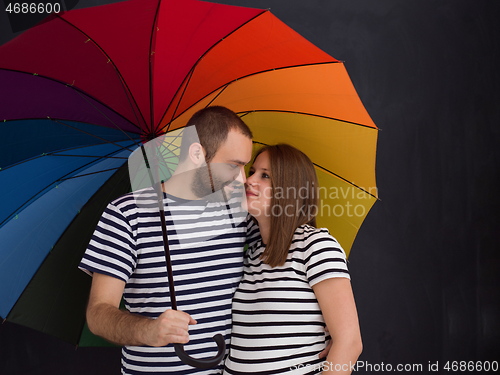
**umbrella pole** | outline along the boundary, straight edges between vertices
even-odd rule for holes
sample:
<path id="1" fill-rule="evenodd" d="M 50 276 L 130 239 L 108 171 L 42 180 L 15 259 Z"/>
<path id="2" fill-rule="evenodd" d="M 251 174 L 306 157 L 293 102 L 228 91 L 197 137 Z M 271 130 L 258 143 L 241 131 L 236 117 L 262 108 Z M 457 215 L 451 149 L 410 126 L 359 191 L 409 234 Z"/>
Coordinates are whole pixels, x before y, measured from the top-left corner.
<path id="1" fill-rule="evenodd" d="M 157 194 L 157 199 L 160 217 L 166 264 L 168 280 L 170 296 L 171 306 L 173 310 L 177 310 L 177 306 L 173 275 L 168 239 L 164 204 L 162 182 L 160 181 L 156 184 L 153 177 L 150 164 L 143 145 L 141 145 L 141 148 L 150 179 Z M 213 338 L 217 345 L 218 349 L 217 354 L 213 357 L 205 359 L 197 359 L 190 356 L 186 353 L 182 344 L 173 344 L 175 352 L 180 359 L 185 363 L 193 367 L 204 369 L 215 367 L 221 362 L 225 354 L 225 342 L 224 337 L 220 334 L 216 334 Z"/>
<path id="2" fill-rule="evenodd" d="M 173 310 L 177 310 L 177 305 L 174 284 L 172 266 L 169 247 L 168 242 L 167 230 L 166 225 L 165 211 L 163 206 L 162 202 L 158 201 L 160 209 L 160 215 L 162 234 L 163 238 L 165 258 L 168 277 L 169 289 L 170 294 L 171 306 Z"/>

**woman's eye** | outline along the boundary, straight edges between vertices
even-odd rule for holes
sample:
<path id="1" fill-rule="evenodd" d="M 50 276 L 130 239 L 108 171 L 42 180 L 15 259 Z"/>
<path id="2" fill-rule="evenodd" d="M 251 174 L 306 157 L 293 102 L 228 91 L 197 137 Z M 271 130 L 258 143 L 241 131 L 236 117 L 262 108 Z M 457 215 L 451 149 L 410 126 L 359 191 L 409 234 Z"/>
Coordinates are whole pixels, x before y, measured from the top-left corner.
<path id="1" fill-rule="evenodd" d="M 255 172 L 254 170 L 250 170 L 248 173 L 248 176 L 252 176 Z"/>
<path id="2" fill-rule="evenodd" d="M 266 173 L 262 173 L 262 178 L 266 178 L 266 179 L 271 177 Z"/>

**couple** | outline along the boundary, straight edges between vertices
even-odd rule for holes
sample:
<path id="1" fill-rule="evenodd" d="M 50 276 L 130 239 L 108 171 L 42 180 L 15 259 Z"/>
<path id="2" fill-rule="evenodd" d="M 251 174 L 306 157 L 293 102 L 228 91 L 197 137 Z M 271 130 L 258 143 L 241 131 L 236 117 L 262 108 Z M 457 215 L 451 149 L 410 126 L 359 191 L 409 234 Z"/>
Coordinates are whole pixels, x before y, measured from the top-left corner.
<path id="1" fill-rule="evenodd" d="M 208 164 L 226 166 L 240 183 L 245 183 L 248 209 L 253 218 L 239 225 L 229 225 L 218 216 L 223 204 L 215 200 L 199 199 L 204 184 L 197 173 L 186 173 L 178 177 L 186 183 L 168 186 L 171 180 L 164 183 L 167 223 L 172 212 L 191 219 L 168 230 L 179 310 L 171 310 L 158 210 L 153 209 L 157 194 L 152 190 L 141 195 L 144 204 L 139 206 L 133 193 L 126 195 L 110 203 L 103 214 L 80 265 L 83 270 L 94 274 L 87 312 L 87 321 L 92 332 L 124 347 L 122 351 L 122 372 L 126 374 L 162 373 L 179 374 L 244 374 L 274 374 L 344 373 L 350 373 L 348 363 L 355 362 L 362 348 L 355 306 L 343 251 L 325 229 L 315 229 L 314 209 L 316 194 L 303 197 L 303 187 L 312 192 L 317 185 L 313 164 L 303 153 L 287 145 L 270 146 L 259 151 L 252 164 L 249 177 L 245 179 L 244 166 L 250 162 L 252 149 L 251 131 L 235 113 L 223 107 L 209 107 L 196 113 L 186 126 L 195 125 L 200 140 L 184 147 L 178 167 L 187 165 L 186 170 L 199 167 L 207 160 Z M 211 336 L 222 332 L 231 348 L 225 362 L 215 369 L 201 370 L 182 364 L 174 352 L 171 343 L 182 343 L 193 357 L 213 356 L 217 350 Z M 321 366 L 320 354 L 325 348 L 325 326 L 333 340 L 326 359 L 330 366 Z M 212 188 L 219 180 L 222 189 L 229 189 L 220 175 L 210 176 Z M 292 196 L 275 194 L 280 190 L 302 192 Z M 128 311 L 119 310 L 122 294 Z M 283 214 L 290 204 L 296 207 L 291 214 Z M 249 249 L 244 253 L 245 242 Z"/>

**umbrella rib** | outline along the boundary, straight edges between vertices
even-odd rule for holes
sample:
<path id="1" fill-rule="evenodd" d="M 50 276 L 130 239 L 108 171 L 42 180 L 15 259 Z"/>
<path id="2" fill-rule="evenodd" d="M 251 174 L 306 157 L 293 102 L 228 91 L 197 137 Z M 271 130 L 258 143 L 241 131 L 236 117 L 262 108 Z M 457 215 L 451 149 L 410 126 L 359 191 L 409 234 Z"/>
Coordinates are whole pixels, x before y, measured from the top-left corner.
<path id="1" fill-rule="evenodd" d="M 117 150 L 109 153 L 105 155 L 99 156 L 98 155 L 97 160 L 87 163 L 67 173 L 56 181 L 56 182 L 61 181 L 68 179 L 67 176 L 71 175 L 75 173 L 79 170 L 83 169 L 101 160 L 111 158 L 111 155 L 113 155 L 123 150 Z M 62 156 L 64 155 L 60 155 L 58 156 Z"/>
<path id="2" fill-rule="evenodd" d="M 155 29 L 157 28 L 158 17 L 161 3 L 161 1 L 158 1 L 157 5 L 150 35 L 149 58 L 149 80 L 150 102 L 150 121 L 151 127 L 150 132 L 154 132 L 157 130 L 154 122 L 154 102 L 153 79 L 153 41 L 155 33 Z"/>
<path id="3" fill-rule="evenodd" d="M 230 32 L 225 36 L 215 43 L 202 54 L 193 65 L 188 74 L 184 79 L 177 90 L 173 97 L 174 98 L 177 96 L 182 86 L 184 86 L 183 91 L 179 99 L 175 109 L 167 126 L 168 127 L 175 117 L 175 113 L 179 106 L 193 74 L 194 74 L 194 71 L 201 60 L 214 48 L 225 39 L 243 27 L 247 24 L 269 11 L 269 8 L 261 12 L 245 22 Z M 165 110 L 161 118 L 163 119 L 167 112 L 170 107 L 170 104 Z M 184 110 L 181 114 L 185 112 Z M 158 122 L 161 123 L 162 121 Z"/>
<path id="4" fill-rule="evenodd" d="M 114 113 L 122 118 L 137 129 L 137 130 L 141 131 L 141 128 L 134 123 L 130 121 L 110 107 L 109 106 L 93 97 L 92 95 L 88 94 L 79 88 L 67 83 L 68 82 L 61 81 L 48 76 L 40 75 L 36 73 L 32 73 L 13 69 L 0 68 L 0 70 L 9 71 L 24 74 L 30 75 L 34 75 L 40 78 L 46 79 L 63 85 L 73 90 L 88 101 L 88 98 L 91 98 Z M 117 125 L 113 122 L 106 115 L 105 118 L 109 120 L 113 125 Z M 92 103 L 88 103 L 93 105 L 94 109 L 98 109 Z M 14 120 L 19 120 L 18 118 Z M 3 120 L 6 121 L 6 119 Z"/>
<path id="5" fill-rule="evenodd" d="M 170 145 L 172 146 L 176 140 L 182 140 L 183 134 L 182 135 L 180 131 L 178 135 L 177 133 L 171 141 L 170 140 Z M 176 147 L 172 147 L 171 151 L 174 152 L 180 150 L 180 146 L 174 146 Z M 170 138 L 173 136 L 169 135 Z M 183 129 L 182 134 L 184 131 Z"/>
<path id="6" fill-rule="evenodd" d="M 120 127 L 106 115 L 96 107 L 93 103 L 89 102 L 85 96 L 83 96 L 83 99 L 87 101 L 91 106 L 111 123 L 116 129 L 120 131 L 131 140 L 135 142 L 138 147 L 140 145 L 132 139 L 132 137 Z M 79 92 L 80 96 L 82 95 Z"/>
<path id="7" fill-rule="evenodd" d="M 50 156 L 69 157 L 73 157 L 80 158 L 78 157 L 91 158 L 98 158 L 102 156 L 96 155 L 81 155 L 63 154 L 53 153 L 49 153 L 45 156 Z M 122 157 L 108 156 L 107 159 L 117 159 L 128 160 L 128 158 L 126 157 Z"/>
<path id="8" fill-rule="evenodd" d="M 54 119 L 48 117 L 48 119 L 65 126 L 90 136 L 103 141 L 108 144 L 112 144 L 118 147 L 123 150 L 126 150 L 131 152 L 134 150 L 132 150 L 127 147 L 122 146 L 114 142 L 103 138 L 70 125 L 60 120 Z M 136 141 L 129 137 L 131 141 L 132 141 L 137 145 Z"/>
<path id="9" fill-rule="evenodd" d="M 313 163 L 317 168 L 322 170 L 333 175 L 347 183 L 351 185 L 369 195 L 377 200 L 381 200 L 379 198 L 372 193 L 361 187 L 352 182 L 337 174 L 315 163 Z"/>
<path id="10" fill-rule="evenodd" d="M 138 106 L 136 101 L 124 79 L 118 68 L 114 62 L 111 58 L 106 52 L 97 42 L 81 29 L 64 18 L 63 18 L 58 14 L 54 15 L 65 22 L 83 35 L 89 39 L 86 41 L 91 41 L 108 60 L 112 65 L 118 77 L 120 82 L 124 89 L 126 97 L 130 104 L 137 122 L 140 123 L 137 112 L 139 113 L 143 123 L 147 125 L 146 121 Z M 137 107 L 137 111 L 133 110 Z M 134 106 L 131 102 L 133 102 Z"/>
<path id="11" fill-rule="evenodd" d="M 351 185 L 378 200 L 380 200 L 378 197 L 352 182 L 328 169 L 321 166 L 313 162 L 314 166 L 330 174 L 331 174 L 345 182 Z M 254 144 L 258 144 L 264 146 L 269 146 L 268 144 L 261 142 L 257 141 L 253 141 Z"/>
<path id="12" fill-rule="evenodd" d="M 252 113 L 259 112 L 271 112 L 288 113 L 295 114 L 304 115 L 322 118 L 342 122 L 348 124 L 359 126 L 377 131 L 380 129 L 376 128 L 375 128 L 371 126 L 363 124 L 345 120 L 343 119 L 320 115 L 312 113 L 295 111 L 281 110 L 271 110 L 265 109 L 259 110 L 258 109 L 254 110 L 241 112 L 238 112 L 239 116 L 243 118 L 243 117 Z"/>
<path id="13" fill-rule="evenodd" d="M 225 39 L 236 32 L 247 24 L 270 11 L 269 9 L 265 9 L 260 13 L 250 19 L 233 30 L 214 44 L 202 54 L 194 64 L 190 71 L 177 90 L 173 97 L 175 98 L 178 94 L 181 87 L 184 86 L 183 91 L 177 103 L 176 108 L 173 113 L 170 120 L 167 124 L 167 128 L 169 127 L 172 121 L 176 118 L 175 113 L 180 105 L 181 102 L 193 74 L 200 61 L 214 48 Z M 270 71 L 303 66 L 337 63 L 341 63 L 343 62 L 330 56 L 332 60 L 318 63 L 304 64 L 287 66 L 269 69 L 253 73 L 239 77 L 225 84 L 226 86 L 240 79 Z M 187 111 L 197 103 L 221 88 L 224 84 L 205 96 L 189 107 L 178 116 Z M 169 108 L 169 105 L 163 114 L 162 119 L 164 118 Z"/>
<path id="14" fill-rule="evenodd" d="M 188 111 L 195 106 L 201 101 L 213 94 L 215 92 L 221 90 L 214 99 L 212 99 L 209 105 L 230 85 L 235 82 L 242 79 L 250 77 L 256 75 L 274 71 L 279 70 L 301 67 L 321 65 L 332 64 L 339 64 L 343 63 L 339 61 L 325 61 L 327 62 L 322 62 L 305 64 L 293 65 L 275 68 L 255 72 L 236 78 L 231 81 L 224 84 L 218 87 L 195 102 L 179 114 L 179 116 Z M 175 116 L 172 116 L 171 121 L 167 125 L 168 127 L 173 120 Z M 193 71 L 190 75 L 194 74 L 195 67 L 191 70 Z M 362 125 L 361 123 L 356 125 Z M 162 116 L 164 117 L 166 113 Z"/>
<path id="15" fill-rule="evenodd" d="M 63 182 L 70 179 L 78 177 L 82 177 L 95 174 L 119 169 L 120 167 L 104 170 L 96 172 L 89 173 L 79 176 L 69 176 L 79 170 L 83 169 L 99 161 L 100 159 L 104 159 L 120 151 L 114 151 L 106 155 L 99 157 L 99 159 L 81 166 L 67 173 L 63 176 L 41 189 L 35 194 L 28 199 L 20 206 L 16 209 L 1 222 L 0 223 L 0 228 L 14 216 L 18 212 L 28 205 L 32 201 L 43 192 L 49 189 L 55 185 L 57 186 L 58 182 Z"/>
<path id="16" fill-rule="evenodd" d="M 175 117 L 177 111 L 181 103 L 185 93 L 189 85 L 189 83 L 194 73 L 195 66 L 194 68 L 191 68 L 188 74 L 188 75 L 181 85 L 182 86 L 184 86 L 184 88 L 182 92 L 170 119 L 166 128 L 166 131 L 168 131 L 171 123 Z M 169 109 L 167 108 L 163 116 L 165 116 L 166 112 Z M 178 90 L 174 96 L 174 99 L 175 97 L 179 91 Z M 186 81 L 185 86 L 184 84 Z"/>
<path id="17" fill-rule="evenodd" d="M 334 61 L 327 61 L 310 63 L 302 64 L 289 65 L 278 67 L 263 70 L 254 72 L 246 75 L 240 76 L 225 84 L 214 90 L 210 93 L 207 96 L 214 92 L 221 87 L 225 86 L 242 79 L 261 74 L 280 70 L 297 68 L 304 67 L 323 65 L 336 64 L 342 64 L 342 62 L 336 60 Z"/>
<path id="18" fill-rule="evenodd" d="M 215 97 L 207 104 L 207 107 L 211 105 L 227 88 L 229 85 L 230 84 L 226 84 L 222 89 L 219 89 L 219 91 Z"/>
<path id="19" fill-rule="evenodd" d="M 117 170 L 121 167 L 115 167 L 117 168 L 112 168 L 98 171 L 89 173 L 83 174 L 77 176 L 73 176 L 59 179 L 58 182 L 63 182 L 68 180 L 77 178 L 84 177 L 97 174 L 111 171 L 116 170 Z"/>
<path id="20" fill-rule="evenodd" d="M 97 146 L 102 145 L 102 143 L 96 143 L 94 144 L 88 144 L 80 146 L 64 149 L 59 150 L 47 153 L 43 153 L 18 162 L 10 165 L 6 167 L 0 167 L 0 171 L 6 170 L 13 167 L 17 166 L 44 156 L 78 156 L 83 157 L 87 155 L 61 155 L 55 154 L 61 152 L 66 152 L 70 150 L 82 149 L 83 148 Z M 107 156 L 105 157 L 110 159 L 112 158 L 121 159 L 121 157 L 113 157 Z M 122 141 L 117 141 L 119 142 L 123 142 L 127 140 L 120 140 Z M 97 157 L 103 157 L 101 156 L 94 156 Z"/>

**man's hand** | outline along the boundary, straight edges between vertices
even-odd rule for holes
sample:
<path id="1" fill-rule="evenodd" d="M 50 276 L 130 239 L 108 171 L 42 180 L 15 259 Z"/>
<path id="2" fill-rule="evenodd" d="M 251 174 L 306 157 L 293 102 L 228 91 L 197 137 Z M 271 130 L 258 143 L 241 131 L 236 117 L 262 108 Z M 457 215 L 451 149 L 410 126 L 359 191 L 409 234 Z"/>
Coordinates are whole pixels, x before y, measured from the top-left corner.
<path id="1" fill-rule="evenodd" d="M 183 344 L 189 342 L 188 326 L 197 323 L 190 315 L 182 311 L 166 310 L 156 319 L 152 319 L 120 310 L 119 306 L 125 285 L 123 281 L 107 275 L 94 273 L 87 311 L 87 321 L 90 329 L 93 333 L 119 345 L 133 345 L 164 346 L 170 343 L 179 343 Z"/>
<path id="2" fill-rule="evenodd" d="M 172 343 L 178 343 L 185 344 L 189 342 L 189 332 L 188 334 L 189 325 L 193 325 L 197 323 L 190 315 L 184 312 L 175 310 L 167 310 L 156 319 L 151 321 L 146 330 L 144 341 L 150 346 L 160 347 Z"/>
<path id="3" fill-rule="evenodd" d="M 328 344 L 327 345 L 323 351 L 319 353 L 319 358 L 325 358 L 327 357 L 332 346 L 332 340 L 329 340 Z"/>

